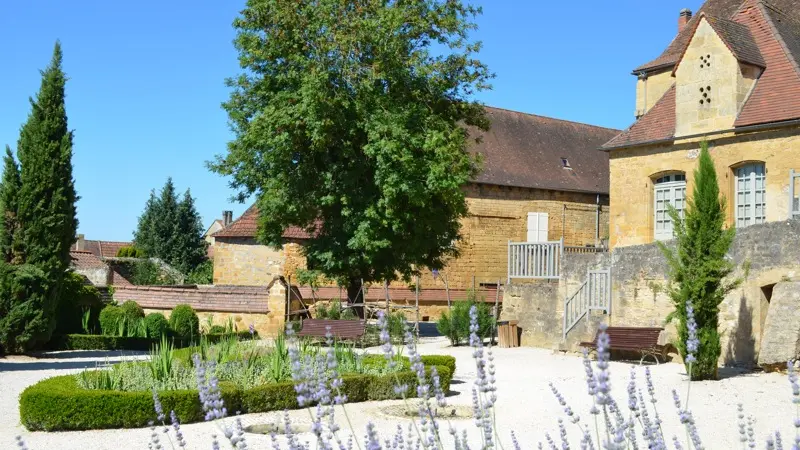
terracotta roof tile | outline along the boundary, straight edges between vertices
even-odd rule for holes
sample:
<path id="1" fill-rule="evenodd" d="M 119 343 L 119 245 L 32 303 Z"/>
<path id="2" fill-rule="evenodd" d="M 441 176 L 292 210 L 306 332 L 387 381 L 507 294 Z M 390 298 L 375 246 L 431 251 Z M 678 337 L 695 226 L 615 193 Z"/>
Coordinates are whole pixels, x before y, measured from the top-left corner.
<path id="1" fill-rule="evenodd" d="M 258 226 L 258 209 L 256 205 L 251 205 L 239 218 L 234 221 L 227 227 L 213 234 L 214 237 L 255 237 Z M 301 228 L 296 226 L 292 226 L 283 231 L 283 237 L 289 239 L 307 239 L 312 236 Z"/>
<path id="2" fill-rule="evenodd" d="M 102 260 L 89 251 L 80 251 L 70 250 L 71 266 L 78 269 L 100 269 L 109 267 Z"/>
<path id="3" fill-rule="evenodd" d="M 120 248 L 133 245 L 133 242 L 108 241 L 89 240 L 84 240 L 84 250 L 90 252 L 96 256 L 104 258 L 116 257 Z M 76 250 L 76 243 L 72 243 L 71 250 Z"/>
<path id="4" fill-rule="evenodd" d="M 674 136 L 675 128 L 675 110 L 676 102 L 675 97 L 676 89 L 674 84 L 652 108 L 629 128 L 602 146 L 605 150 L 644 143 L 669 139 Z"/>
<path id="5" fill-rule="evenodd" d="M 736 127 L 781 121 L 800 118 L 800 76 L 792 51 L 800 48 L 800 28 L 788 17 L 767 5 L 761 4 L 741 11 L 736 18 L 749 26 L 767 62 L 767 66 L 757 82 L 751 94 L 734 123 Z"/>
<path id="6" fill-rule="evenodd" d="M 486 107 L 487 114 L 492 126 L 488 132 L 480 132 L 481 141 L 471 145 L 470 151 L 481 155 L 483 162 L 482 172 L 474 179 L 476 183 L 552 190 L 597 193 L 609 193 L 609 168 L 607 155 L 595 150 L 621 131 L 612 129 L 491 107 Z M 562 158 L 567 160 L 571 170 L 563 168 Z"/>
<path id="7" fill-rule="evenodd" d="M 745 25 L 734 21 L 707 16 L 706 19 L 734 55 L 739 61 L 760 67 L 765 67 L 766 63 L 759 49 L 749 28 Z"/>
<path id="8" fill-rule="evenodd" d="M 729 19 L 738 12 L 740 8 L 747 0 L 707 0 L 702 6 L 698 12 L 676 36 L 659 57 L 634 69 L 634 73 L 641 71 L 652 71 L 661 68 L 673 66 L 684 51 L 690 40 L 695 23 L 699 20 L 700 13 L 704 13 L 709 16 L 717 17 L 725 19 Z M 797 7 L 797 0 L 770 0 L 769 3 L 789 16 L 794 18 L 800 20 L 800 8 Z"/>

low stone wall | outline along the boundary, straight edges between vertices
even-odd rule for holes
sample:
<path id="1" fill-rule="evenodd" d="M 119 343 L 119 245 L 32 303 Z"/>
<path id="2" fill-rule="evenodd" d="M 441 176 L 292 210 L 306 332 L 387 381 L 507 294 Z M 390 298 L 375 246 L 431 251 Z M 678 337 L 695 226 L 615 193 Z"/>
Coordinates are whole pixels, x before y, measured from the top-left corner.
<path id="1" fill-rule="evenodd" d="M 197 286 L 193 285 L 181 286 L 129 286 L 115 288 L 114 299 L 121 303 L 134 300 L 148 312 L 161 312 L 167 316 L 177 304 L 187 304 L 193 307 L 201 318 L 210 315 L 214 324 L 225 325 L 230 317 L 245 330 L 252 323 L 261 336 L 273 336 L 283 332 L 286 304 L 286 289 L 283 283 L 274 281 L 267 286 Z"/>
<path id="2" fill-rule="evenodd" d="M 615 248 L 610 254 L 566 254 L 562 261 L 562 279 L 555 283 L 511 284 L 505 291 L 502 319 L 515 319 L 520 321 L 524 345 L 575 351 L 579 342 L 592 339 L 599 323 L 603 321 L 613 326 L 665 326 L 664 342 L 671 342 L 676 336 L 674 326 L 665 323 L 666 316 L 675 309 L 666 291 L 668 284 L 668 269 L 666 260 L 656 244 Z M 720 332 L 723 350 L 720 362 L 727 365 L 753 365 L 757 360 L 773 287 L 778 282 L 797 279 L 800 275 L 800 222 L 800 221 L 775 222 L 737 230 L 737 236 L 728 255 L 737 267 L 732 277 L 742 279 L 741 285 L 727 295 L 720 307 Z M 575 291 L 586 278 L 587 269 L 610 268 L 612 281 L 612 314 L 608 316 L 596 313 L 570 331 L 566 340 L 562 340 L 564 298 Z"/>

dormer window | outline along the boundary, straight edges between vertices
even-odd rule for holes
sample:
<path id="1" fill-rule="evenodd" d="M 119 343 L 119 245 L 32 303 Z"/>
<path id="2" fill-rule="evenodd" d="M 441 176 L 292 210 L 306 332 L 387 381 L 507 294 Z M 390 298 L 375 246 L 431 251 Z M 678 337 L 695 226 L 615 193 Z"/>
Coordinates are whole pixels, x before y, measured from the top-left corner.
<path id="1" fill-rule="evenodd" d="M 572 170 L 567 158 L 561 158 L 562 168 L 565 169 Z"/>

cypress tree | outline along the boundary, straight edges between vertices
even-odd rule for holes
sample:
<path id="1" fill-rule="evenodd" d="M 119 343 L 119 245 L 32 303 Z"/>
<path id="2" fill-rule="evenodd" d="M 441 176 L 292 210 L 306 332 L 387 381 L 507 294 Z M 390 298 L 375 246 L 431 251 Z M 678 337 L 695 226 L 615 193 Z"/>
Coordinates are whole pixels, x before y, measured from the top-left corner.
<path id="1" fill-rule="evenodd" d="M 207 257 L 207 244 L 202 235 L 204 230 L 201 219 L 194 205 L 194 200 L 191 196 L 190 190 L 188 188 L 178 206 L 177 213 L 177 223 L 175 245 L 173 250 L 173 254 L 170 264 L 185 274 L 188 274 L 200 265 Z"/>
<path id="2" fill-rule="evenodd" d="M 74 240 L 78 224 L 75 204 L 78 199 L 72 175 L 72 146 L 73 134 L 68 128 L 65 104 L 65 91 L 66 77 L 62 69 L 62 53 L 60 43 L 56 42 L 50 65 L 42 73 L 41 87 L 35 99 L 31 99 L 31 111 L 27 121 L 22 127 L 17 148 L 20 166 L 20 183 L 18 210 L 21 251 L 24 255 L 16 266 L 5 267 L 2 271 L 3 296 L 11 299 L 7 309 L 8 314 L 0 325 L 0 340 L 8 351 L 27 351 L 46 343 L 55 329 L 56 313 L 62 285 L 70 264 L 69 249 Z"/>
<path id="3" fill-rule="evenodd" d="M 716 379 L 721 347 L 718 329 L 719 306 L 727 293 L 738 285 L 739 280 L 726 280 L 735 267 L 725 258 L 735 235 L 735 228 L 725 228 L 725 201 L 720 195 L 716 173 L 707 143 L 702 142 L 698 167 L 694 173 L 694 189 L 685 211 L 685 217 L 681 218 L 675 209 L 671 208 L 670 215 L 674 224 L 675 238 L 674 246 L 659 244 L 668 261 L 670 284 L 668 292 L 676 309 L 668 317 L 668 322 L 676 319 L 679 338 L 677 345 L 682 357 L 686 358 L 686 343 L 688 338 L 687 315 L 687 302 L 691 301 L 694 309 L 699 345 L 691 375 L 692 380 Z"/>
<path id="4" fill-rule="evenodd" d="M 6 146 L 6 154 L 4 158 L 4 163 L 2 183 L 0 185 L 0 212 L 2 216 L 0 219 L 0 260 L 7 263 L 20 262 L 22 255 L 19 255 L 21 234 L 17 232 L 19 228 L 18 211 L 20 184 L 21 186 L 19 167 L 9 146 Z M 15 253 L 15 244 L 18 250 Z"/>
<path id="5" fill-rule="evenodd" d="M 177 226 L 178 200 L 174 185 L 171 176 L 163 187 L 152 213 L 154 215 L 153 228 L 153 249 L 149 256 L 158 258 L 166 262 L 170 262 L 174 256 L 174 248 L 177 235 Z"/>

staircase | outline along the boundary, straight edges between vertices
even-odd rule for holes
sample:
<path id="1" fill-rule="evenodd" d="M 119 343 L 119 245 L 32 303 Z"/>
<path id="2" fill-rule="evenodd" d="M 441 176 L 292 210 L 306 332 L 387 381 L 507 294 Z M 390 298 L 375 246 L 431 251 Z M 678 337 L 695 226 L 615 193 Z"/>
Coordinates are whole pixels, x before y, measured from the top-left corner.
<path id="1" fill-rule="evenodd" d="M 568 296 L 564 302 L 563 327 L 563 334 L 562 338 L 565 340 L 569 331 L 573 329 L 583 317 L 588 317 L 590 311 L 595 310 L 600 310 L 610 315 L 611 311 L 611 282 L 610 269 L 603 270 L 591 270 L 587 271 L 587 278 L 574 293 Z"/>

